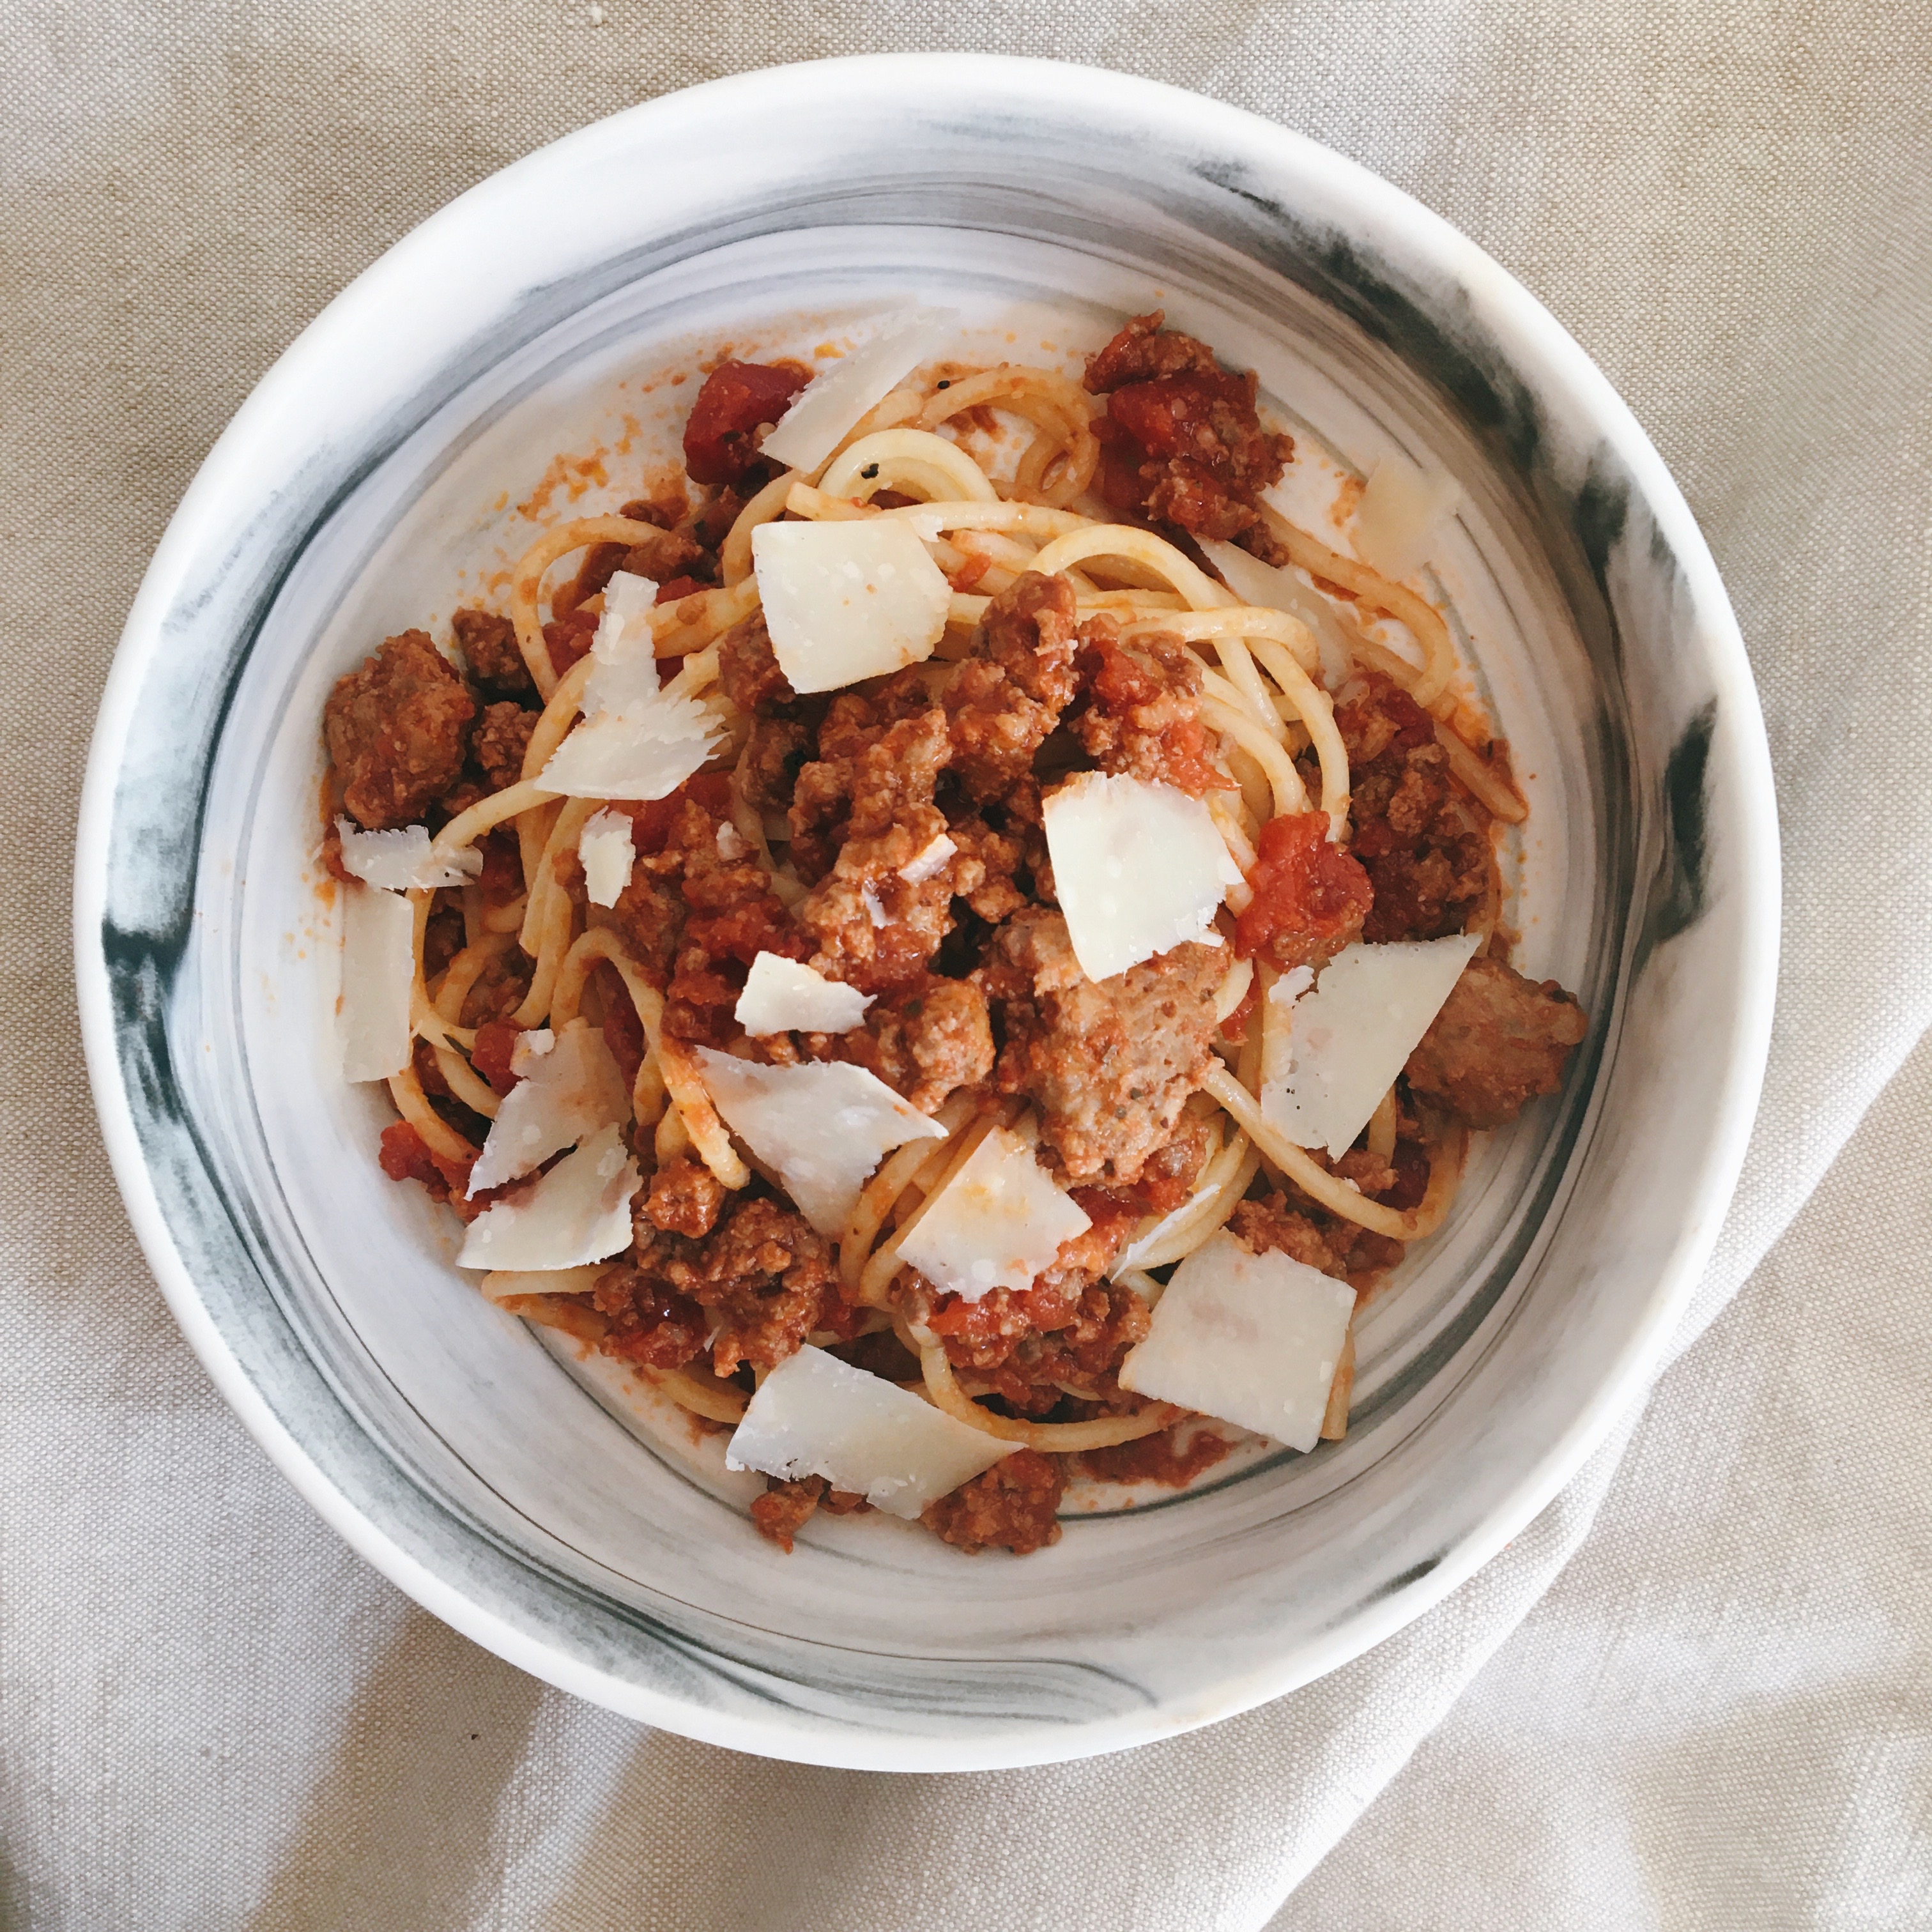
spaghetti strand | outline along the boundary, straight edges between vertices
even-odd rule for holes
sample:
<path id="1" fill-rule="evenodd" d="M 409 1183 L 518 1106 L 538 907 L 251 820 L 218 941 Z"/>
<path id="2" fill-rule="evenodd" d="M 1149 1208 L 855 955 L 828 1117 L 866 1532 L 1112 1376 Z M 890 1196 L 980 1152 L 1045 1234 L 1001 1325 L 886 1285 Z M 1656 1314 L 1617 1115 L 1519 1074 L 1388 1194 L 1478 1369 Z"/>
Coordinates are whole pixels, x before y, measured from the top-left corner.
<path id="1" fill-rule="evenodd" d="M 1196 562 L 1193 538 L 1174 541 L 1108 509 L 1097 494 L 1102 447 L 1126 419 L 1058 371 L 1013 364 L 964 370 L 945 362 L 908 376 L 853 424 L 824 461 L 760 484 L 734 517 L 721 544 L 716 526 L 736 499 L 720 491 L 680 525 L 716 549 L 649 614 L 652 652 L 680 661 L 662 693 L 705 706 L 717 729 L 701 781 L 674 795 L 675 836 L 644 820 L 639 888 L 617 912 L 592 904 L 575 860 L 585 826 L 605 803 L 552 792 L 541 782 L 584 716 L 596 658 L 587 652 L 560 670 L 545 640 L 546 580 L 574 552 L 657 542 L 656 524 L 608 514 L 566 521 L 539 533 L 516 560 L 508 600 L 518 653 L 541 700 L 514 782 L 455 812 L 430 842 L 442 860 L 489 841 L 484 874 L 454 891 L 412 890 L 412 1060 L 387 1084 L 398 1114 L 419 1136 L 446 1179 L 478 1156 L 453 1120 L 497 1117 L 502 1100 L 475 1052 L 480 1028 L 500 1018 L 521 1028 L 566 1026 L 587 1008 L 626 1064 L 638 1045 L 627 1138 L 646 1170 L 688 1159 L 728 1190 L 753 1196 L 721 1210 L 713 1188 L 690 1179 L 703 1204 L 686 1250 L 750 1208 L 788 1209 L 781 1171 L 734 1141 L 707 1088 L 690 1033 L 773 1067 L 838 1058 L 846 1052 L 806 1032 L 742 1038 L 730 1002 L 769 944 L 788 962 L 809 957 L 827 978 L 878 949 L 878 982 L 853 981 L 881 1001 L 868 1024 L 875 1061 L 902 1093 L 906 1064 L 930 1072 L 928 1042 L 949 1067 L 958 1024 L 944 1002 L 920 994 L 916 961 L 902 979 L 879 928 L 890 922 L 869 887 L 848 941 L 844 844 L 857 835 L 860 778 L 847 774 L 881 730 L 926 707 L 947 722 L 936 764 L 956 766 L 947 792 L 926 777 L 916 822 L 899 809 L 902 796 L 882 786 L 896 838 L 950 826 L 1000 898 L 968 896 L 973 920 L 944 900 L 947 942 L 964 961 L 928 952 L 928 985 L 990 980 L 987 937 L 1014 903 L 1050 915 L 1055 904 L 1035 836 L 1040 798 L 1067 770 L 1105 757 L 1088 724 L 1118 700 L 1095 671 L 1094 638 L 1174 640 L 1156 658 L 1172 692 L 1170 712 L 1214 734 L 1204 742 L 1209 790 L 1202 803 L 1242 874 L 1216 909 L 1216 932 L 1229 944 L 1205 1030 L 1209 1066 L 1171 1142 L 1194 1172 L 1184 1198 L 1166 1213 L 1142 1213 L 1142 1202 L 1091 1212 L 1116 1238 L 1087 1259 L 1126 1306 L 1128 1292 L 1157 1302 L 1181 1262 L 1228 1222 L 1250 1193 L 1406 1244 L 1443 1226 L 1468 1158 L 1469 1131 L 1425 1097 L 1392 1085 L 1382 1094 L 1359 1143 L 1380 1168 L 1414 1175 L 1418 1117 L 1428 1169 L 1421 1199 L 1398 1210 L 1333 1172 L 1324 1156 L 1294 1143 L 1258 1097 L 1292 1066 L 1288 1008 L 1268 996 L 1280 974 L 1264 949 L 1256 958 L 1233 958 L 1237 919 L 1252 908 L 1263 832 L 1274 818 L 1326 813 L 1330 839 L 1350 836 L 1348 746 L 1336 723 L 1334 691 L 1360 704 L 1362 672 L 1393 678 L 1429 715 L 1454 783 L 1430 838 L 1491 839 L 1486 890 L 1468 926 L 1501 956 L 1508 931 L 1493 823 L 1520 823 L 1528 809 L 1504 746 L 1450 688 L 1457 668 L 1451 608 L 1330 546 L 1261 505 L 1268 531 L 1290 566 L 1282 600 L 1308 614 L 1250 604 Z M 940 1412 L 998 1443 L 1075 1456 L 1157 1434 L 1192 1412 L 1122 1392 L 1118 1352 L 1097 1369 L 1052 1347 L 1018 1349 L 986 1379 L 956 1365 L 923 1311 L 952 1301 L 902 1258 L 935 1204 L 995 1129 L 1017 1127 L 1057 1185 L 1074 1191 L 1111 1166 L 1063 1172 L 1064 1148 L 1052 1118 L 1044 1136 L 1027 1110 L 1033 1100 L 1004 1088 L 1012 1074 L 1007 1052 L 1028 1025 L 1054 1026 L 1042 985 L 980 1000 L 981 1060 L 932 1113 L 943 1138 L 907 1142 L 880 1160 L 830 1244 L 836 1286 L 810 1316 L 808 1340 L 884 1370 Z M 901 668 L 814 708 L 795 702 L 783 675 L 771 701 L 751 650 L 731 652 L 729 694 L 720 688 L 719 639 L 761 608 L 754 537 L 788 517 L 824 523 L 886 518 L 906 523 L 947 580 L 946 628 Z M 1026 750 L 1016 754 L 1030 818 L 1004 794 L 981 796 L 955 701 L 991 659 L 1022 697 L 1012 700 L 1013 739 L 1031 724 L 1007 638 L 985 621 L 999 599 L 1031 572 L 1059 579 L 1058 610 L 1107 620 L 1066 647 L 1069 681 Z M 610 1267 L 648 1268 L 643 1251 L 551 1274 L 491 1277 L 484 1293 L 509 1311 L 594 1347 L 631 1346 L 620 1334 Z M 743 1419 L 746 1388 L 709 1372 L 701 1351 L 688 1368 L 634 1367 L 640 1381 L 690 1414 L 722 1427 Z M 1358 1362 L 1352 1317 L 1328 1396 L 1322 1435 L 1346 1436 Z M 1052 1298 L 995 1304 L 1002 1333 L 1024 1340 Z M 1085 1420 L 1048 1423 L 1002 1410 L 1064 1397 Z M 1360 1265 L 1358 1311 L 1388 1274 L 1363 1259 L 1384 1252 L 1376 1243 L 1334 1266 Z M 850 1351 L 865 1336 L 896 1336 L 917 1363 L 894 1368 L 896 1352 Z M 756 1383 L 800 1340 L 760 1354 Z M 1234 580 L 1268 596 L 1273 580 L 1234 570 Z M 667 994 L 654 980 L 676 986 L 673 1037 L 665 1034 Z M 758 1219 L 740 1222 L 741 1246 L 765 1239 Z M 638 924 L 661 893 L 668 926 Z M 728 1324 L 704 1289 L 690 1290 L 707 1317 Z M 826 796 L 806 806 L 802 760 Z M 460 906 L 462 944 L 452 952 L 449 909 Z M 472 776 L 480 752 L 466 741 L 457 759 Z M 1146 1084 L 1123 1087 L 1129 1102 L 1150 1108 Z M 1041 1018 L 1029 1020 L 1016 1004 L 1029 996 Z"/>
<path id="2" fill-rule="evenodd" d="M 926 1391 L 934 1406 L 963 1423 L 999 1439 L 1043 1452 L 1064 1454 L 1114 1446 L 1154 1434 L 1172 1425 L 1188 1412 L 1166 1403 L 1153 1402 L 1136 1413 L 1064 1424 L 1033 1423 L 998 1416 L 980 1407 L 960 1388 L 943 1346 L 933 1341 L 917 1348 Z"/>
<path id="3" fill-rule="evenodd" d="M 552 662 L 538 615 L 543 578 L 551 566 L 569 553 L 600 542 L 620 542 L 634 546 L 652 542 L 661 534 L 656 526 L 613 514 L 577 520 L 548 531 L 531 544 L 514 567 L 512 579 L 511 615 L 520 651 L 539 696 L 548 700 L 556 686 L 559 674 Z"/>

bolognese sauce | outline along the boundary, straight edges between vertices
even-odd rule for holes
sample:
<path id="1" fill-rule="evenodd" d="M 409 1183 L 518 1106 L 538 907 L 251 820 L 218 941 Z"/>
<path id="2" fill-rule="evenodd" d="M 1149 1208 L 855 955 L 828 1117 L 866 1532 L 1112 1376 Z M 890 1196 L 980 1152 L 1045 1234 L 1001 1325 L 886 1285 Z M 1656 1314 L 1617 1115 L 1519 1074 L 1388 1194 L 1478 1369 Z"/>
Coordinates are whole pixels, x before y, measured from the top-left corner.
<path id="1" fill-rule="evenodd" d="M 1498 826 L 1523 814 L 1501 746 L 1462 745 L 1454 715 L 1401 655 L 1369 645 L 1330 688 L 1273 656 L 1182 634 L 1184 616 L 1234 612 L 1213 638 L 1288 634 L 1202 573 L 1198 541 L 1232 541 L 1277 566 L 1289 560 L 1264 496 L 1294 459 L 1294 441 L 1262 422 L 1256 380 L 1153 312 L 1133 318 L 1088 360 L 1082 383 L 1015 365 L 908 378 L 852 425 L 828 466 L 788 472 L 763 446 L 811 380 L 799 363 L 723 361 L 702 382 L 683 430 L 684 482 L 626 501 L 535 611 L 458 610 L 446 650 L 418 628 L 392 638 L 337 684 L 325 710 L 331 841 L 420 826 L 460 879 L 416 887 L 415 1037 L 376 1156 L 384 1173 L 470 1217 L 527 1196 L 564 1155 L 471 1195 L 496 1115 L 580 1019 L 628 1104 L 619 1143 L 638 1177 L 620 1251 L 520 1284 L 503 1304 L 635 1369 L 712 1427 L 732 1426 L 769 1375 L 811 1346 L 992 1433 L 1006 1453 L 923 1508 L 925 1526 L 958 1550 L 1030 1552 L 1054 1542 L 1068 1480 L 1187 1484 L 1229 1453 L 1213 1423 L 1122 1386 L 1174 1262 L 1216 1232 L 1370 1294 L 1442 1215 L 1468 1131 L 1497 1128 L 1558 1085 L 1586 1022 L 1572 995 L 1515 971 L 1498 914 Z M 1221 1096 L 1260 1094 L 1268 1013 L 1347 949 L 1473 935 L 1474 955 L 1352 1146 L 1293 1146 Z M 946 583 L 944 634 L 922 659 L 830 690 L 800 692 L 786 674 L 748 544 L 769 524 L 902 517 L 928 503 L 961 514 L 916 526 Z M 1222 829 L 1233 883 L 1207 924 L 1110 974 L 1090 974 L 1048 828 L 1054 800 L 1083 782 L 1141 786 Z M 875 1082 L 936 1135 L 886 1155 L 836 1231 L 722 1121 L 706 1086 L 707 1052 L 758 1069 L 850 1068 Z M 560 792 L 542 782 L 580 710 L 620 586 L 650 586 L 650 633 L 668 678 L 649 701 L 689 704 L 710 734 L 692 770 L 647 796 Z M 1020 1144 L 1086 1223 L 1024 1282 L 968 1295 L 896 1260 L 898 1246 L 974 1146 Z M 854 1022 L 752 1030 L 740 1018 L 754 974 L 790 968 L 850 993 Z M 752 1520 L 785 1551 L 815 1512 L 866 1508 L 820 1474 L 772 1475 Z M 1011 476 L 987 482 L 945 430 L 1004 410 L 1031 440 Z M 622 858 L 621 885 L 593 895 L 592 824 Z M 860 446 L 880 453 L 842 496 L 818 486 Z M 1116 535 L 1060 568 L 1048 554 L 1094 527 Z"/>

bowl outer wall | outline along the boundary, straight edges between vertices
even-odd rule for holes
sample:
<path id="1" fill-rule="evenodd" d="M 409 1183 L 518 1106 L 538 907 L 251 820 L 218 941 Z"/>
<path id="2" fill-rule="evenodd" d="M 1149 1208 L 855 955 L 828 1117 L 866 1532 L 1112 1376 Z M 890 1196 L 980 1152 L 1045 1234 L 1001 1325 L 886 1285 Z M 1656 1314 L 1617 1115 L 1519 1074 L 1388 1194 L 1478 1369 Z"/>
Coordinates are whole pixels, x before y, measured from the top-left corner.
<path id="1" fill-rule="evenodd" d="M 182 1330 L 237 1412 L 298 1489 L 357 1550 L 427 1608 L 488 1648 L 554 1683 L 638 1718 L 724 1745 L 804 1761 L 913 1771 L 1040 1762 L 1120 1748 L 1252 1707 L 1347 1661 L 1432 1606 L 1517 1534 L 1569 1479 L 1649 1377 L 1709 1254 L 1744 1155 L 1768 1045 L 1777 952 L 1778 899 L 1774 799 L 1750 667 L 1714 564 L 1681 495 L 1635 419 L 1579 346 L 1528 292 L 1448 224 L 1356 164 L 1259 118 L 1160 84 L 1095 70 L 987 56 L 872 56 L 769 70 L 719 81 L 644 104 L 566 137 L 470 190 L 395 245 L 325 309 L 266 376 L 213 448 L 166 532 L 131 611 L 104 698 L 82 797 L 76 874 L 76 963 L 84 1042 L 110 1155 L 137 1233 Z M 1052 121 L 1077 92 L 1079 119 L 1147 128 L 1298 200 L 1318 195 L 1392 263 L 1460 287 L 1469 321 L 1540 394 L 1558 396 L 1614 450 L 1685 578 L 1732 737 L 1730 822 L 1745 930 L 1726 1075 L 1714 1108 L 1697 1214 L 1659 1272 L 1628 1347 L 1565 1432 L 1484 1524 L 1424 1577 L 1274 1668 L 1250 1672 L 1207 1709 L 1144 1712 L 1082 1729 L 974 1739 L 804 1730 L 697 1708 L 612 1677 L 472 1600 L 350 1502 L 280 1419 L 213 1319 L 175 1242 L 148 1173 L 117 1042 L 117 1016 L 103 942 L 108 842 L 131 717 L 168 614 L 193 580 L 196 562 L 226 541 L 236 504 L 281 459 L 279 430 L 337 368 L 344 346 L 378 341 L 419 362 L 427 382 L 450 355 L 442 311 L 411 305 L 424 268 L 487 246 L 500 211 L 558 178 L 631 152 L 644 140 L 689 150 L 723 125 L 756 125 L 762 109 L 844 99 L 848 114 L 931 98 Z"/>

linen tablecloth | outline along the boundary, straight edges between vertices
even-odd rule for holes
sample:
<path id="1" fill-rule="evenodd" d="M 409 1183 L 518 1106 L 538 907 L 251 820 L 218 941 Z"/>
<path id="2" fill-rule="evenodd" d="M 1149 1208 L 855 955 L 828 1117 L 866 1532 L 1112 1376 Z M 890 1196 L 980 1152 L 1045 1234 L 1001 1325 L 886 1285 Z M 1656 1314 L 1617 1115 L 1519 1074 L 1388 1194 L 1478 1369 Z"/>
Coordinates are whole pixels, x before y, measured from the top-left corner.
<path id="1" fill-rule="evenodd" d="M 1904 0 L 1106 0 L 670 8 L 662 0 L 164 0 L 118 9 L 14 0 L 0 23 L 0 1927 L 467 1932 L 497 1928 L 1316 1928 L 1897 1926 L 1932 1921 L 1932 1050 L 1913 1051 L 1932 1018 L 1932 18 Z M 1762 1115 L 1736 1209 L 1678 1346 L 1706 1336 L 1528 1532 L 1436 1612 L 1349 1667 L 1264 1710 L 1168 1744 L 1075 1766 L 951 1779 L 845 1774 L 754 1761 L 649 1732 L 548 1690 L 449 1633 L 350 1556 L 234 1424 L 176 1330 L 128 1232 L 97 1136 L 77 1043 L 66 914 L 72 824 L 87 734 L 121 621 L 165 519 L 224 422 L 287 340 L 354 272 L 455 192 L 551 136 L 658 92 L 759 64 L 935 46 L 1054 56 L 1170 80 L 1275 118 L 1366 162 L 1461 226 L 1530 285 L 1606 368 L 1681 479 L 1732 590 L 1763 694 L 1780 788 L 1789 909 L 1778 1030 Z"/>

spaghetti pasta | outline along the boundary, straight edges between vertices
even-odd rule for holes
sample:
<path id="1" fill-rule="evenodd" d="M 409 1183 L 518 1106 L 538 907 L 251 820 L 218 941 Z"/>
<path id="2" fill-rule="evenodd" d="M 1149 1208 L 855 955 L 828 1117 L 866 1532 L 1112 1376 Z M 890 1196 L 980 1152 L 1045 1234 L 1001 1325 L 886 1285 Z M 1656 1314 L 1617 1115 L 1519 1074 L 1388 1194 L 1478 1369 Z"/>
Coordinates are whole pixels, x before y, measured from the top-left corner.
<path id="1" fill-rule="evenodd" d="M 918 1353 L 926 1391 L 937 1407 L 986 1434 L 1039 1451 L 1064 1454 L 1114 1446 L 1153 1434 L 1178 1420 L 1186 1412 L 1167 1404 L 1152 1403 L 1136 1413 L 1062 1424 L 1037 1424 L 997 1415 L 970 1398 L 958 1384 L 944 1348 L 935 1341 L 920 1346 Z"/>
<path id="2" fill-rule="evenodd" d="M 1112 1468 L 1180 1466 L 1157 1440 L 1189 1412 L 1129 1392 L 1118 1372 L 1158 1304 L 1166 1274 L 1218 1232 L 1312 1257 L 1364 1293 L 1440 1226 L 1467 1156 L 1469 1124 L 1549 1090 L 1579 1025 L 1575 1006 L 1509 972 L 1490 834 L 1527 808 L 1501 750 L 1484 741 L 1450 687 L 1454 645 L 1443 613 L 1286 521 L 1216 466 L 1226 418 L 1189 424 L 1185 377 L 1110 372 L 1150 338 L 1138 320 L 1090 366 L 1085 386 L 1054 371 L 1003 363 L 912 378 L 851 426 L 815 470 L 778 472 L 758 457 L 755 431 L 803 376 L 728 364 L 706 382 L 686 433 L 692 475 L 730 476 L 674 532 L 625 513 L 585 517 L 541 532 L 510 571 L 508 618 L 469 613 L 465 636 L 488 633 L 537 698 L 494 724 L 510 753 L 477 783 L 461 752 L 418 817 L 437 862 L 484 844 L 482 874 L 412 894 L 412 1024 L 421 1057 L 390 1077 L 384 1169 L 456 1202 L 514 1079 L 518 1033 L 586 1020 L 619 1069 L 624 1143 L 644 1174 L 630 1246 L 594 1267 L 507 1277 L 501 1305 L 628 1363 L 668 1401 L 708 1426 L 730 1427 L 771 1372 L 802 1344 L 842 1352 L 1012 1452 L 927 1516 L 938 1531 L 1028 1550 L 1056 1534 L 1064 1458 L 1140 1445 Z M 1319 969 L 1357 938 L 1480 934 L 1469 1008 L 1382 1096 L 1355 1144 L 1340 1160 L 1297 1144 L 1262 1103 L 1294 1049 L 1288 1006 L 1268 995 L 1292 968 Z M 1202 942 L 1178 944 L 1102 982 L 1086 981 L 1069 949 L 1042 797 L 1088 768 L 1166 786 L 1198 802 L 1242 876 Z M 908 525 L 953 587 L 932 654 L 878 680 L 801 701 L 779 670 L 766 627 L 752 534 L 766 523 L 890 518 Z M 704 697 L 729 734 L 708 766 L 663 798 L 608 802 L 554 794 L 541 782 L 578 724 L 593 661 L 584 651 L 612 551 L 659 543 L 694 573 L 649 615 L 668 699 Z M 807 1223 L 787 1196 L 789 1168 L 736 1137 L 712 1101 L 700 1048 L 777 1067 L 840 1061 L 866 1070 L 932 1119 L 938 1136 L 892 1148 L 830 1235 Z M 975 1297 L 940 1287 L 905 1258 L 982 1155 L 1032 1160 L 1078 1208 L 1084 1231 Z M 1401 622 L 1418 640 L 1420 665 L 1337 611 L 1345 682 L 1300 616 L 1245 603 L 1183 545 L 1232 524 L 1366 610 Z M 748 968 L 766 956 L 864 994 L 865 1018 L 845 1033 L 749 1034 L 737 1018 Z M 359 739 L 335 728 L 331 808 L 375 760 L 388 796 L 446 754 L 408 714 Z M 592 903 L 578 845 L 594 814 L 628 818 L 628 875 Z M 551 568 L 574 552 L 587 560 L 554 658 L 543 619 Z M 1322 1434 L 1345 1432 L 1358 1342 L 1350 1328 Z M 1188 435 L 1185 490 L 1157 438 L 1175 411 Z M 795 1523 L 818 1498 L 802 1478 L 760 1526 Z M 1000 469 L 988 410 L 1030 432 Z M 1104 486 L 1111 521 L 1071 507 Z M 1188 338 L 1172 366 L 1192 368 L 1208 353 Z"/>
<path id="3" fill-rule="evenodd" d="M 926 492 L 931 500 L 998 500 L 994 485 L 970 458 L 955 445 L 926 430 L 902 428 L 878 431 L 847 446 L 822 472 L 818 488 L 826 495 L 865 502 L 882 490 L 898 490 L 908 484 Z"/>
<path id="4" fill-rule="evenodd" d="M 1030 422 L 1040 432 L 1016 466 L 1012 493 L 1050 508 L 1064 508 L 1087 490 L 1099 462 L 1099 445 L 1090 425 L 1088 398 L 1076 386 L 1054 372 L 1018 365 L 1005 365 L 950 382 L 926 401 L 916 420 L 930 431 L 969 410 L 992 407 Z"/>
<path id="5" fill-rule="evenodd" d="M 1316 577 L 1337 584 L 1366 604 L 1405 625 L 1422 645 L 1425 662 L 1409 685 L 1412 696 L 1426 709 L 1444 694 L 1455 669 L 1455 653 L 1445 620 L 1418 594 L 1388 579 L 1368 566 L 1344 556 L 1272 510 L 1263 508 L 1268 529 L 1293 562 Z"/>
<path id="6" fill-rule="evenodd" d="M 540 695 L 547 699 L 555 688 L 559 675 L 552 660 L 537 616 L 543 580 L 548 570 L 563 556 L 596 543 L 615 542 L 632 545 L 648 542 L 658 534 L 655 526 L 618 515 L 579 519 L 546 533 L 530 546 L 517 565 L 512 579 L 511 614 L 518 645 L 530 676 Z"/>

